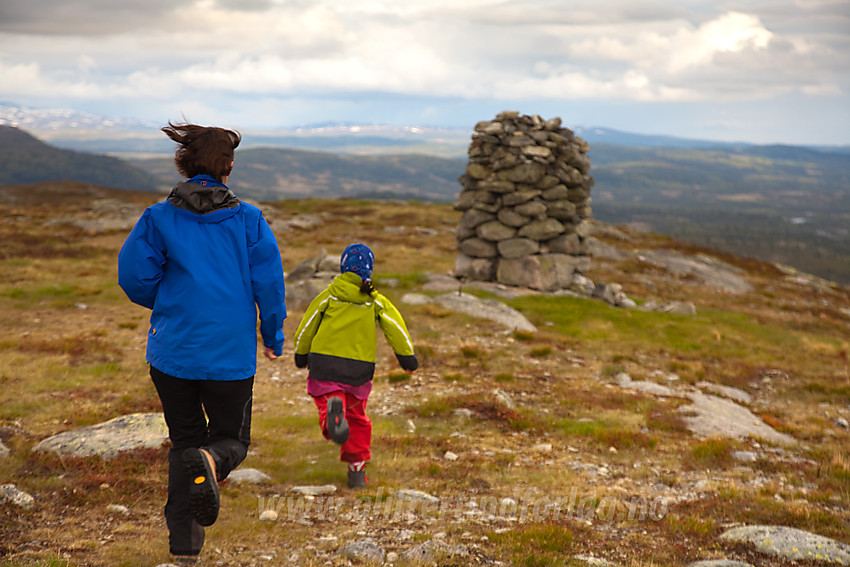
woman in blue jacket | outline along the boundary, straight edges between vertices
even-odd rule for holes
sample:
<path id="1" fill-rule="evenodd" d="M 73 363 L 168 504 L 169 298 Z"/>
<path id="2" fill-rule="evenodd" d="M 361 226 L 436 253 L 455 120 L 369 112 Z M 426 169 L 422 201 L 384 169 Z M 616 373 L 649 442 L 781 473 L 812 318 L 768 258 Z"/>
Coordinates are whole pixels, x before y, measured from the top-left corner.
<path id="1" fill-rule="evenodd" d="M 171 552 L 178 561 L 193 563 L 204 542 L 204 527 L 216 522 L 219 506 L 218 483 L 245 459 L 250 440 L 253 379 L 256 369 L 258 307 L 265 356 L 272 360 L 280 356 L 284 340 L 282 326 L 286 316 L 281 255 L 274 235 L 259 209 L 241 201 L 224 185 L 232 169 L 234 152 L 242 138 L 236 131 L 171 122 L 162 130 L 179 145 L 174 158 L 178 171 L 188 179 L 176 185 L 166 200 L 147 208 L 125 241 L 119 255 L 119 284 L 131 301 L 152 310 L 145 357 L 161 402 L 172 445 L 169 455 L 168 499 L 165 508 Z"/>

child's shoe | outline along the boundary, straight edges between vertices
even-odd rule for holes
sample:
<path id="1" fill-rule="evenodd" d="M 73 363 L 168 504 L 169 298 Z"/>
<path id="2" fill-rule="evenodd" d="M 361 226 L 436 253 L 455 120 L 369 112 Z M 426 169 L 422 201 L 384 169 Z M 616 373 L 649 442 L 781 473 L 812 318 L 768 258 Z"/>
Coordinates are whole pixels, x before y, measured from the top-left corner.
<path id="1" fill-rule="evenodd" d="M 328 398 L 327 405 L 327 427 L 328 433 L 333 441 L 340 445 L 344 444 L 349 438 L 349 426 L 344 416 L 344 406 L 341 398 L 335 396 Z"/>
<path id="2" fill-rule="evenodd" d="M 361 462 L 349 463 L 348 468 L 348 486 L 350 489 L 366 487 L 367 481 L 365 468 L 366 462 L 362 460 Z"/>

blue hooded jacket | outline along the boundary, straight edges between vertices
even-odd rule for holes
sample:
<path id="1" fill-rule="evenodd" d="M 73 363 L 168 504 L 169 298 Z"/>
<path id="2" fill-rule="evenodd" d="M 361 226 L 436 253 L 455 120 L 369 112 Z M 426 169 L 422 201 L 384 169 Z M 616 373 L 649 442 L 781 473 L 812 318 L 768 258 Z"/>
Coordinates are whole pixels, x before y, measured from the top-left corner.
<path id="1" fill-rule="evenodd" d="M 148 207 L 132 230 L 119 253 L 118 266 L 119 284 L 132 302 L 152 309 L 146 356 L 147 362 L 165 374 L 185 379 L 234 380 L 250 378 L 256 373 L 257 338 L 257 306 L 260 314 L 260 331 L 264 344 L 280 356 L 284 339 L 282 327 L 286 317 L 284 281 L 280 252 L 274 235 L 258 208 L 238 200 L 226 187 L 207 176 L 199 176 L 176 186 L 167 201 Z"/>

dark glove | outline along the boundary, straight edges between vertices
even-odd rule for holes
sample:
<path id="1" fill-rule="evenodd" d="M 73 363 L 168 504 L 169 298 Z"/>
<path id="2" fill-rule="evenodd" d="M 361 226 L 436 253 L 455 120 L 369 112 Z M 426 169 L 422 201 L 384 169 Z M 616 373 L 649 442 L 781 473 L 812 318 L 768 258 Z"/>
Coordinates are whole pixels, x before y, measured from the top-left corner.
<path id="1" fill-rule="evenodd" d="M 412 372 L 418 368 L 418 360 L 416 355 L 397 355 L 396 356 L 399 363 L 403 370 Z"/>
<path id="2" fill-rule="evenodd" d="M 294 356 L 295 364 L 298 368 L 306 368 L 308 365 L 308 354 L 300 354 L 296 353 Z"/>

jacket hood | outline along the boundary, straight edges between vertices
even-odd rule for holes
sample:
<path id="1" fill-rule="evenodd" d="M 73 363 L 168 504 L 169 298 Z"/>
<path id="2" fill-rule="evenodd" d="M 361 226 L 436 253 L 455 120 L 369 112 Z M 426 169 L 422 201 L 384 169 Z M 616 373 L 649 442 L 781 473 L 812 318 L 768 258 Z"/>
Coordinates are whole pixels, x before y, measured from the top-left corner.
<path id="1" fill-rule="evenodd" d="M 238 207 L 240 202 L 233 192 L 224 185 L 215 181 L 210 177 L 203 176 L 179 183 L 172 190 L 167 199 L 173 206 L 198 214 L 204 214 L 223 209 L 232 209 Z"/>
<path id="2" fill-rule="evenodd" d="M 335 297 L 346 302 L 358 304 L 365 304 L 374 301 L 372 297 L 360 291 L 360 287 L 363 281 L 361 277 L 352 272 L 346 272 L 336 277 L 329 286 L 329 292 Z"/>

